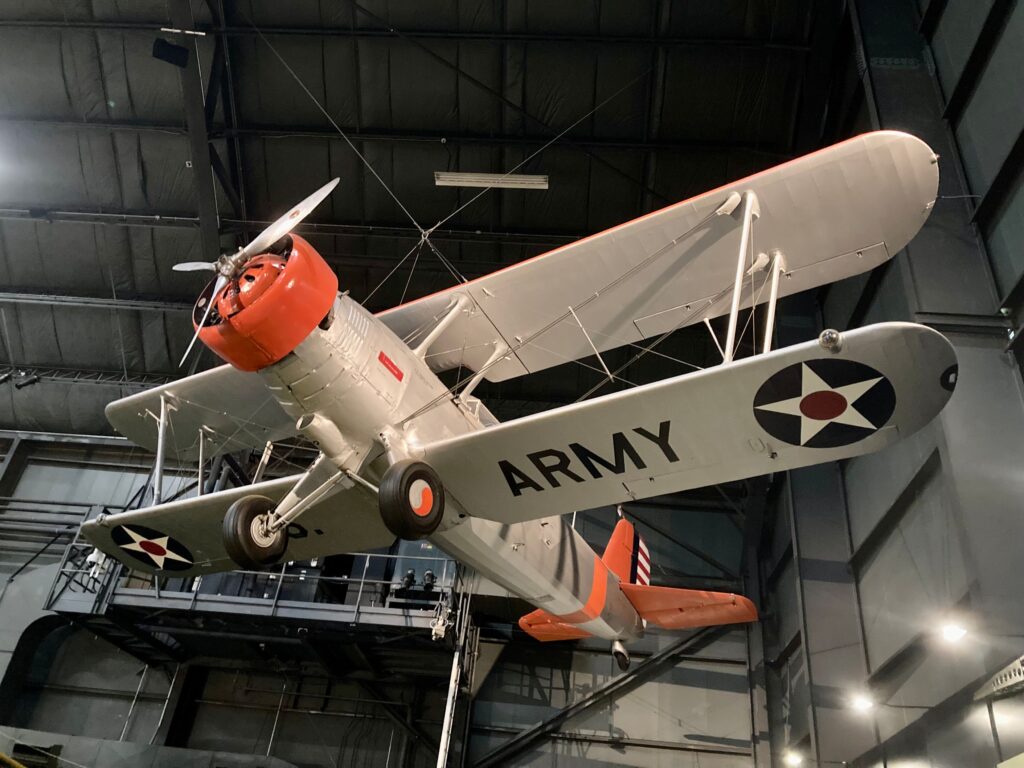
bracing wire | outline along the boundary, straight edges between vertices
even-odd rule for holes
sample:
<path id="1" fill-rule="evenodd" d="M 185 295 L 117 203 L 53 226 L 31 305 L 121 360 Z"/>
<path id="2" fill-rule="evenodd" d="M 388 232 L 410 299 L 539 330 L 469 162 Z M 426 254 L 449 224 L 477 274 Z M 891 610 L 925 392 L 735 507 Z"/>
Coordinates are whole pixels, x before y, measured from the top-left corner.
<path id="1" fill-rule="evenodd" d="M 378 173 L 312 92 L 259 28 L 240 8 L 239 14 L 246 20 L 285 68 L 299 86 L 309 97 L 367 169 L 380 184 L 409 219 L 422 236 L 424 230 L 413 215 Z"/>
<path id="2" fill-rule="evenodd" d="M 404 304 L 411 281 L 416 269 L 420 255 L 422 251 L 423 240 L 421 240 L 417 247 L 413 261 L 406 279 L 400 301 L 400 304 Z"/>
<path id="3" fill-rule="evenodd" d="M 514 173 L 524 166 L 534 158 L 545 151 L 576 127 L 586 120 L 608 103 L 613 100 L 642 79 L 650 74 L 652 70 L 648 69 L 624 85 L 581 117 L 557 134 L 550 140 L 500 177 L 502 179 Z M 495 188 L 491 185 L 481 190 L 426 231 L 430 234 L 449 221 L 485 194 Z"/>
<path id="4" fill-rule="evenodd" d="M 379 183 L 412 223 L 420 235 L 420 242 L 414 248 L 421 247 L 424 241 L 442 264 L 459 283 L 469 282 L 429 239 L 429 235 L 435 228 L 424 230 L 410 210 L 401 201 L 397 195 L 377 172 L 367 158 L 362 154 L 349 137 L 265 35 L 244 12 L 240 10 L 241 14 L 284 67 L 306 95 L 311 99 L 317 108 L 326 118 L 360 160 L 364 166 Z M 393 269 L 374 290 L 371 295 L 393 274 Z M 417 262 L 419 253 L 417 249 Z"/>
<path id="5" fill-rule="evenodd" d="M 721 209 L 721 205 L 703 217 L 698 222 L 632 267 L 533 333 L 519 340 L 502 356 L 481 367 L 476 373 L 480 374 L 499 364 L 519 350 L 527 346 L 578 311 L 636 274 L 715 218 Z M 653 344 L 643 348 L 635 357 L 612 373 L 616 377 L 624 368 L 644 355 L 682 325 L 691 317 L 704 307 L 700 307 L 687 315 L 673 328 L 664 334 Z M 445 392 L 429 401 L 401 421 L 403 425 L 455 394 L 455 387 L 449 387 Z M 728 287 L 723 289 L 709 303 L 713 303 L 728 291 Z M 605 383 L 607 379 L 589 391 L 579 399 L 583 399 Z"/>
<path id="6" fill-rule="evenodd" d="M 394 274 L 395 274 L 414 252 L 421 248 L 424 241 L 422 235 L 421 238 L 417 243 L 413 245 L 403 257 L 388 273 L 370 292 L 365 298 L 362 303 L 365 305 L 390 278 Z"/>
<path id="7" fill-rule="evenodd" d="M 420 234 L 420 242 L 404 256 L 398 267 L 415 251 L 417 263 L 420 249 L 424 243 L 459 283 L 467 283 L 467 279 L 430 239 L 431 234 L 494 187 L 486 187 L 428 229 L 424 229 L 415 217 L 378 173 L 349 137 L 262 31 L 244 11 L 239 10 L 240 14 L 263 41 L 301 89 L 310 99 L 360 160 L 364 166 L 379 183 L 412 223 Z M 558 141 L 608 103 L 651 73 L 654 68 L 648 68 L 602 101 L 504 174 L 501 178 L 511 175 Z M 395 273 L 393 269 L 364 301 L 364 303 Z"/>

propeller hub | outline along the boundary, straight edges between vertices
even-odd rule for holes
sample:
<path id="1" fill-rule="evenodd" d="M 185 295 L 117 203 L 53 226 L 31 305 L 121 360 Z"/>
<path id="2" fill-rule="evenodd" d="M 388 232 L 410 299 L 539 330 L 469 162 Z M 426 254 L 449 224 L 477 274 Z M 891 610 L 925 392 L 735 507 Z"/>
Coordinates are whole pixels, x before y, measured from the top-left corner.
<path id="1" fill-rule="evenodd" d="M 213 307 L 218 301 L 224 288 L 230 285 L 245 268 L 250 259 L 265 253 L 278 241 L 293 230 L 314 208 L 322 202 L 339 183 L 339 179 L 335 178 L 305 199 L 262 231 L 249 243 L 232 254 L 223 254 L 214 262 L 189 262 L 175 265 L 175 271 L 210 270 L 217 274 L 209 297 L 205 302 L 201 297 L 197 310 L 205 307 L 200 318 L 193 320 L 197 330 L 179 365 L 183 364 L 195 343 L 201 336 Z"/>

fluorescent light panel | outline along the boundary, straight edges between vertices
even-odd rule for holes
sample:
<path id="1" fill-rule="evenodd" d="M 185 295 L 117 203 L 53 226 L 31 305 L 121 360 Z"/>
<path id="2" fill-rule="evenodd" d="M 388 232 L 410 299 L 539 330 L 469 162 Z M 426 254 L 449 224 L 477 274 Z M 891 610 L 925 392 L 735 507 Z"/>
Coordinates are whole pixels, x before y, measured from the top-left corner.
<path id="1" fill-rule="evenodd" d="M 459 172 L 434 172 L 435 185 L 441 187 L 503 188 L 510 189 L 548 189 L 548 175 L 498 174 Z"/>

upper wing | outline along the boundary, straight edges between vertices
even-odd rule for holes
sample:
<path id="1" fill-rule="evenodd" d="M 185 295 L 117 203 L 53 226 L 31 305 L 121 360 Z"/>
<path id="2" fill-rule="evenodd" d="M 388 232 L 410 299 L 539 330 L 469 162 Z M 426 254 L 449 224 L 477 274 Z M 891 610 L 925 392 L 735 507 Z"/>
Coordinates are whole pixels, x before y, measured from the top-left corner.
<path id="1" fill-rule="evenodd" d="M 814 341 L 508 422 L 482 431 L 426 446 L 424 459 L 438 471 L 448 493 L 470 514 L 506 524 L 659 495 L 851 457 L 880 449 L 917 430 L 933 418 L 948 400 L 955 382 L 957 357 L 944 336 L 923 326 L 906 323 L 885 323 L 843 333 L 841 351 L 832 355 Z"/>
<path id="2" fill-rule="evenodd" d="M 113 515 L 87 521 L 82 527 L 82 534 L 97 548 L 135 569 L 179 576 L 187 576 L 237 569 L 223 548 L 221 529 L 225 512 L 231 503 L 244 496 L 258 494 L 278 502 L 301 477 L 296 475 Z M 381 521 L 375 496 L 360 484 L 339 491 L 308 509 L 289 529 L 288 546 L 283 560 L 306 560 L 330 554 L 359 551 L 390 545 L 394 538 Z M 140 541 L 150 542 L 144 548 Z"/>
<path id="3" fill-rule="evenodd" d="M 166 450 L 181 456 L 193 456 L 198 452 L 199 432 L 203 429 L 207 456 L 231 452 L 247 448 L 260 449 L 269 441 L 276 441 L 296 434 L 294 421 L 285 413 L 258 375 L 240 371 L 226 364 L 110 403 L 105 410 L 107 418 L 117 431 L 139 445 L 156 450 L 161 397 L 167 397 L 169 407 Z"/>
<path id="4" fill-rule="evenodd" d="M 379 317 L 399 336 L 415 342 L 461 293 L 470 296 L 474 304 L 433 342 L 427 360 L 436 372 L 463 365 L 479 371 L 501 339 L 516 353 L 489 368 L 486 377 L 497 382 L 593 354 L 589 342 L 571 315 L 527 344 L 522 343 L 573 307 L 597 348 L 603 351 L 729 312 L 728 297 L 722 290 L 732 288 L 740 233 L 736 216 L 720 216 L 593 301 L 579 306 L 710 215 L 734 192 L 755 191 L 761 214 L 752 232 L 754 252 L 783 251 L 788 279 L 781 282 L 780 295 L 790 294 L 869 270 L 893 256 L 916 234 L 929 213 L 937 192 L 938 170 L 933 151 L 919 139 L 896 131 L 866 134 L 669 207 L 492 274 L 384 312 Z"/>

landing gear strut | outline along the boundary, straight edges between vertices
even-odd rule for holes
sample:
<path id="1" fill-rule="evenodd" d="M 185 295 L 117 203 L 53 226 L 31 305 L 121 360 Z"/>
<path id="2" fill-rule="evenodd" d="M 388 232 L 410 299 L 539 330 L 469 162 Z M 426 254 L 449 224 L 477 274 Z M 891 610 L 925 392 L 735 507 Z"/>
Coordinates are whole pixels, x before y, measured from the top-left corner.
<path id="1" fill-rule="evenodd" d="M 222 529 L 223 541 L 227 554 L 241 569 L 256 570 L 279 561 L 287 547 L 287 528 L 283 527 L 273 532 L 269 528 L 270 517 L 277 504 L 265 497 L 253 495 L 241 498 L 230 506 L 225 516 Z"/>
<path id="2" fill-rule="evenodd" d="M 612 644 L 612 653 L 619 669 L 623 672 L 627 671 L 630 665 L 630 657 L 627 650 L 621 641 L 616 640 Z"/>
<path id="3" fill-rule="evenodd" d="M 407 459 L 395 463 L 386 472 L 379 487 L 378 502 L 383 522 L 394 535 L 402 539 L 413 540 L 424 538 L 435 531 L 441 520 L 445 503 L 443 486 L 436 472 L 428 465 L 422 462 Z"/>

